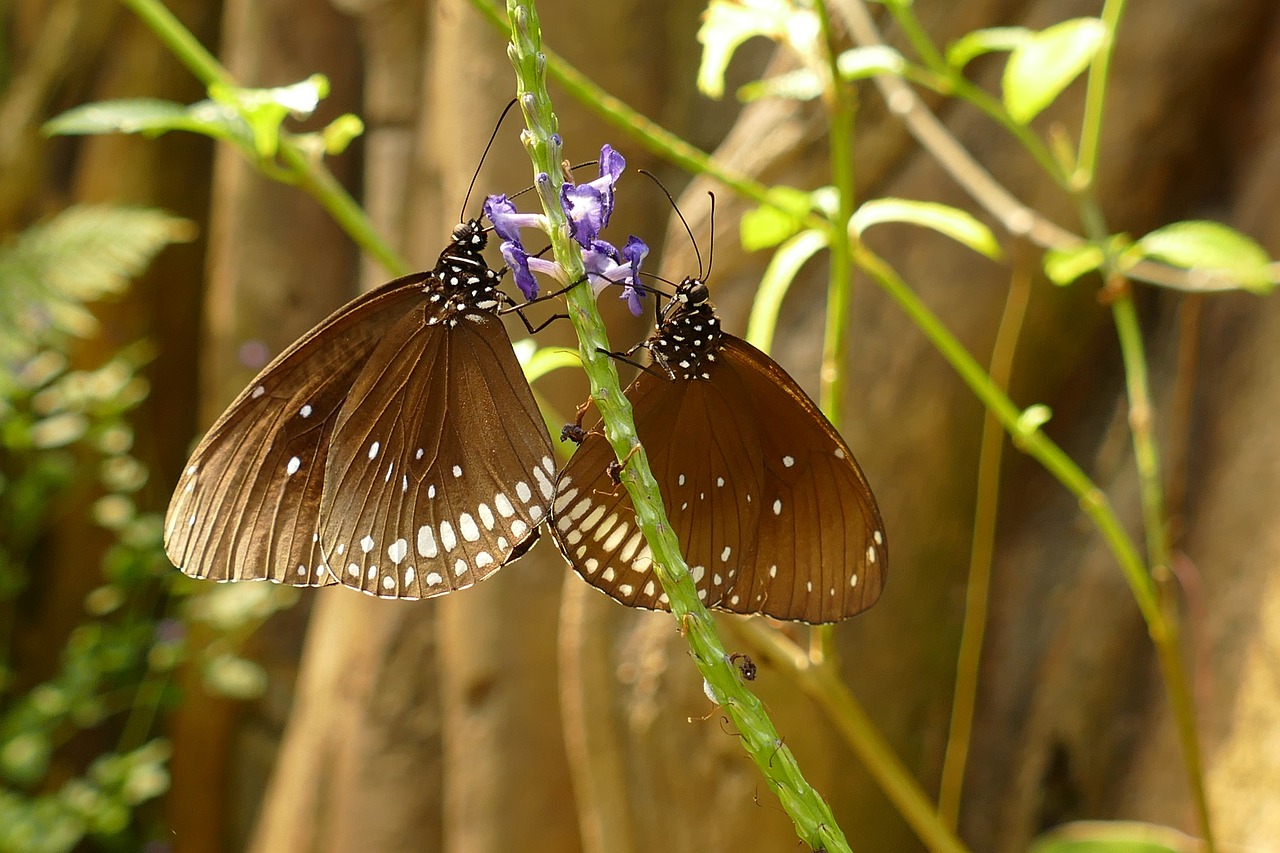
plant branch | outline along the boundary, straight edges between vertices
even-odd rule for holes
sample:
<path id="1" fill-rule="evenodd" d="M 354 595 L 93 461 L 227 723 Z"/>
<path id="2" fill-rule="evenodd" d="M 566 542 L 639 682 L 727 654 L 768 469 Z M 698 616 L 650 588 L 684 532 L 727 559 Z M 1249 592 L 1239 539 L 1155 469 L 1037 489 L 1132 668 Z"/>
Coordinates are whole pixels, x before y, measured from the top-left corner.
<path id="1" fill-rule="evenodd" d="M 604 422 L 605 434 L 619 460 L 630 458 L 620 477 L 631 499 L 638 524 L 654 555 L 654 569 L 705 682 L 708 695 L 723 707 L 739 730 L 741 741 L 792 820 L 801 839 L 814 849 L 849 851 L 849 847 L 828 806 L 804 778 L 795 759 L 772 724 L 759 700 L 745 688 L 718 638 L 711 616 L 702 604 L 664 510 L 657 484 L 636 434 L 630 404 L 621 390 L 604 329 L 591 289 L 580 285 L 566 294 L 570 319 L 578 335 L 584 367 L 590 380 L 592 396 Z M 521 136 L 533 162 L 536 187 L 549 223 L 553 254 L 571 281 L 583 279 L 582 255 L 572 239 L 558 196 L 563 181 L 558 123 L 546 90 L 546 58 L 543 52 L 536 10 L 532 0 L 509 0 L 507 12 L 512 25 L 509 54 L 517 76 L 517 94 L 528 128 Z"/>

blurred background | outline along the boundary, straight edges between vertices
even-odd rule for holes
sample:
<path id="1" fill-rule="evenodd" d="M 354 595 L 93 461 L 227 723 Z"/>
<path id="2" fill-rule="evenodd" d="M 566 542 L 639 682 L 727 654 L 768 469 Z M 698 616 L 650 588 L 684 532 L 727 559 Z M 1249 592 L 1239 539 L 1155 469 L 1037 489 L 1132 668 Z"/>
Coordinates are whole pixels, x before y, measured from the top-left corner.
<path id="1" fill-rule="evenodd" d="M 712 704 L 669 616 L 628 611 L 581 584 L 548 543 L 467 594 L 419 604 L 373 600 L 349 591 L 203 585 L 180 577 L 162 557 L 159 520 L 192 443 L 266 360 L 347 299 L 387 278 L 302 191 L 267 181 L 230 148 L 190 134 L 45 138 L 41 124 L 77 104 L 127 96 L 198 102 L 203 88 L 130 11 L 103 0 L 17 0 L 2 6 L 4 56 L 0 58 L 0 328 L 6 360 L 0 415 L 0 778 L 0 849 L 343 851 L 795 851 L 792 825 Z M 959 834 L 974 851 L 1022 851 L 1042 829 L 1084 818 L 1136 818 L 1196 830 L 1153 646 L 1115 562 L 1070 495 L 1034 462 L 1010 451 L 1003 466 L 991 608 Z M 1280 345 L 1276 300 L 1239 293 L 1206 297 L 1147 288 L 1139 290 L 1176 552 L 1175 568 L 1218 835 L 1243 850 L 1280 850 L 1280 524 Z M 419 267 L 432 266 L 459 214 L 475 215 L 484 192 L 516 192 L 532 182 L 514 119 L 503 127 L 464 212 L 465 190 L 514 83 L 501 34 L 461 0 L 170 0 L 169 7 L 244 85 L 276 87 L 322 72 L 333 88 L 306 130 L 353 111 L 367 132 L 331 165 L 385 236 Z M 935 797 L 948 728 L 969 557 L 982 407 L 905 315 L 867 280 L 856 288 L 843 430 L 881 501 L 893 564 L 880 604 L 834 632 L 844 679 L 927 795 Z M 1269 0 L 1133 0 L 1120 30 L 1104 127 L 1099 196 L 1112 228 L 1138 234 L 1175 219 L 1218 218 L 1280 252 L 1275 206 L 1280 168 L 1280 10 Z M 1104 490 L 1138 537 L 1141 520 L 1116 336 L 1095 279 L 1058 289 L 1039 278 L 1036 252 L 1000 231 L 1007 259 L 996 264 L 929 232 L 889 226 L 869 239 L 983 364 L 987 361 L 1012 276 L 1034 275 L 1010 393 L 1020 406 L 1046 402 L 1055 415 L 1046 429 Z M 759 180 L 810 189 L 829 181 L 824 117 L 816 103 L 709 101 L 695 91 L 701 3 L 690 0 L 539 3 L 545 41 L 603 88 L 686 140 Z M 754 687 L 857 851 L 925 850 L 820 710 L 721 617 L 731 650 L 751 651 L 761 670 Z M 743 253 L 736 228 L 749 203 L 663 163 L 553 86 L 568 158 L 589 161 L 607 141 L 675 192 L 704 253 L 712 240 L 705 190 L 717 190 L 713 294 L 728 329 L 740 334 L 769 253 Z M 976 208 L 867 87 L 858 88 L 858 197 L 901 196 Z M 1020 200 L 1074 229 L 1070 206 L 1005 133 L 972 109 L 925 95 L 951 130 Z M 985 25 L 1042 26 L 1099 9 L 1075 0 L 917 0 L 916 11 L 936 44 Z M 826 273 L 820 260 L 801 273 L 783 309 L 773 354 L 816 396 Z M 611 234 L 642 234 L 668 278 L 697 271 L 690 243 L 660 193 L 630 173 Z M 727 90 L 792 63 L 759 39 L 735 56 Z M 585 397 L 585 379 L 561 370 L 538 388 L 564 414 Z M 613 343 L 628 347 L 648 330 L 619 304 L 605 306 Z M 1040 120 L 1078 125 L 1082 88 L 1076 84 Z M 981 59 L 969 77 L 995 90 L 1002 62 Z M 570 344 L 570 329 L 552 327 L 543 342 Z M 891 43 L 903 36 L 878 16 Z"/>

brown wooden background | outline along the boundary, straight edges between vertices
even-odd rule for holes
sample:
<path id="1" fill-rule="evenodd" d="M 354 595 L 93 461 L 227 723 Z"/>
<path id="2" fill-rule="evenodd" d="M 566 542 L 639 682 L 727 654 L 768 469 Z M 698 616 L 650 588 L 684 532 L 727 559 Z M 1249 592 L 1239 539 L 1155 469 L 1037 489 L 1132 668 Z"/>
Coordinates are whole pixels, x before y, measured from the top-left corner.
<path id="1" fill-rule="evenodd" d="M 491 581 L 450 601 L 395 605 L 336 590 L 315 594 L 262 631 L 257 649 L 273 678 L 264 700 L 242 708 L 192 690 L 174 723 L 174 786 L 168 802 L 178 851 L 773 851 L 798 849 L 789 824 L 733 738 L 710 710 L 670 619 L 624 611 L 571 578 L 549 544 Z M 381 279 L 310 199 L 261 179 L 232 153 L 188 136 L 41 141 L 39 121 L 82 101 L 141 95 L 196 101 L 201 90 L 130 13 L 103 0 L 25 0 L 6 7 L 16 73 L 0 101 L 0 216 L 10 229 L 76 200 L 161 204 L 202 223 L 203 240 L 168 252 L 127 303 L 108 312 L 115 340 L 148 333 L 163 345 L 143 433 L 159 471 L 152 498 L 161 507 L 191 439 L 250 376 L 236 354 L 246 340 L 278 350 L 362 286 Z M 1018 851 L 1041 828 L 1080 817 L 1144 818 L 1192 829 L 1192 813 L 1150 644 L 1117 567 L 1064 490 L 1033 462 L 1011 453 L 1005 471 L 992 616 L 961 832 L 976 851 Z M 1154 384 L 1187 584 L 1188 624 L 1212 800 L 1221 838 L 1250 850 L 1280 849 L 1280 426 L 1280 304 L 1273 298 L 1143 293 Z M 322 71 L 334 84 L 320 119 L 355 110 L 369 125 L 364 139 L 335 168 L 414 263 L 430 265 L 457 215 L 482 144 L 514 86 L 501 39 L 461 0 L 174 0 L 169 5 L 244 83 L 275 86 Z M 968 556 L 981 407 L 889 299 L 862 281 L 856 296 L 845 433 L 877 490 L 892 543 L 892 576 L 880 605 L 836 632 L 849 683 L 926 789 L 934 794 L 945 741 Z M 1120 35 L 1104 139 L 1101 197 L 1113 229 L 1139 233 L 1176 218 L 1216 218 L 1240 227 L 1280 253 L 1280 11 L 1271 0 L 1132 0 Z M 547 43 L 641 112 L 762 180 L 809 188 L 827 180 L 822 122 L 809 106 L 709 104 L 693 92 L 698 2 L 540 3 Z M 1014 381 L 1014 400 L 1053 407 L 1049 432 L 1091 473 L 1138 531 L 1136 490 L 1114 332 L 1090 282 L 1061 290 L 1037 281 Z M 757 684 L 782 732 L 859 851 L 916 850 L 919 844 L 816 709 L 766 666 Z M 872 240 L 981 361 L 988 355 L 1011 271 L 919 230 L 885 230 Z M 861 196 L 897 195 L 972 206 L 866 88 L 860 113 L 858 175 Z M 1025 201 L 1074 228 L 1067 205 L 1005 136 L 968 108 L 932 101 L 955 134 Z M 1097 2 L 917 2 L 936 42 L 996 23 L 1038 26 L 1098 10 Z M 743 204 L 720 194 L 713 291 L 729 328 L 740 332 L 766 256 L 741 254 L 734 236 Z M 778 332 L 778 358 L 813 389 L 825 271 L 819 262 L 792 291 Z M 557 106 L 571 157 L 585 161 L 607 140 L 678 188 L 684 181 L 558 92 Z M 656 245 L 668 219 L 664 200 L 632 175 L 614 233 L 639 232 Z M 479 186 L 515 190 L 531 180 L 512 124 L 487 164 Z M 48 651 L 95 577 L 69 553 L 54 560 L 67 609 L 47 614 Z M 662 264 L 675 277 L 695 268 L 686 241 L 674 231 Z M 696 234 L 707 239 L 702 187 L 693 187 L 682 204 Z M 747 80 L 768 61 L 767 46 L 752 44 L 733 69 Z M 1076 127 L 1080 91 L 1072 88 L 1048 117 Z M 644 326 L 613 310 L 615 341 L 637 340 Z M 551 394 L 568 412 L 586 387 L 575 377 Z M 994 86 L 998 62 L 972 69 Z M 1192 390 L 1189 406 L 1175 406 L 1177 388 Z"/>

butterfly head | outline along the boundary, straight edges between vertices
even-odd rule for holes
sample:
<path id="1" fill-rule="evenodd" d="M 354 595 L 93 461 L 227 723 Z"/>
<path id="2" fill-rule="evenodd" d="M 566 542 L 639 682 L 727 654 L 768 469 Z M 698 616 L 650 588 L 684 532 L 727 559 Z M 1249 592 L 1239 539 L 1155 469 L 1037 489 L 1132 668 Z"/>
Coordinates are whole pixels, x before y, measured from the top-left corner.
<path id="1" fill-rule="evenodd" d="M 440 256 L 436 266 L 424 284 L 424 289 L 428 294 L 427 325 L 442 323 L 454 325 L 463 318 L 479 321 L 484 314 L 496 313 L 501 304 L 501 295 L 498 289 L 499 277 L 488 265 L 482 253 L 487 243 L 487 233 L 480 220 L 472 219 L 454 226 L 450 244 Z"/>
<path id="2" fill-rule="evenodd" d="M 678 285 L 658 327 L 647 343 L 654 360 L 674 379 L 709 379 L 716 355 L 722 345 L 720 321 L 709 299 L 709 292 L 704 282 L 697 278 L 687 277 Z"/>

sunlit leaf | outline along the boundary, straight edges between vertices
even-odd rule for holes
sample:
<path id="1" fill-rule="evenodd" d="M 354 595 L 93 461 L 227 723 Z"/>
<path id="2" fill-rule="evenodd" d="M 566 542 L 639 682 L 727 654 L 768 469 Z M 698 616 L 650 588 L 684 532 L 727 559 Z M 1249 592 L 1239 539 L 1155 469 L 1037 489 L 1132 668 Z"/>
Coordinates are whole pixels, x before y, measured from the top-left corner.
<path id="1" fill-rule="evenodd" d="M 210 95 L 216 101 L 235 110 L 249 125 L 257 154 L 264 159 L 272 158 L 278 149 L 281 126 L 285 118 L 291 115 L 300 118 L 309 117 L 329 91 L 329 82 L 323 75 L 315 74 L 300 82 L 281 87 L 267 88 L 245 88 L 216 84 L 210 87 Z"/>
<path id="2" fill-rule="evenodd" d="M 749 39 L 758 36 L 788 44 L 802 55 L 811 55 L 819 28 L 814 11 L 783 0 L 711 0 L 705 13 L 697 37 L 703 48 L 697 79 L 698 90 L 708 97 L 717 98 L 723 97 L 725 72 L 736 50 Z"/>
<path id="3" fill-rule="evenodd" d="M 893 222 L 908 223 L 931 229 L 951 238 L 977 252 L 993 259 L 1001 256 L 1001 250 L 992 231 L 966 211 L 939 203 L 893 198 L 884 198 L 867 201 L 855 212 L 850 222 L 850 229 L 859 234 L 874 224 Z"/>
<path id="4" fill-rule="evenodd" d="M 987 53 L 1012 51 L 1024 43 L 1033 35 L 1033 31 L 1023 27 L 998 27 L 975 30 L 967 33 L 948 46 L 945 57 L 948 64 L 957 69 L 962 69 L 974 59 Z"/>
<path id="5" fill-rule="evenodd" d="M 812 208 L 812 198 L 810 194 L 798 189 L 783 186 L 774 188 L 769 191 L 770 204 L 757 207 L 746 212 L 740 220 L 740 239 L 745 251 L 755 251 L 777 245 L 800 230 L 803 218 Z"/>
<path id="6" fill-rule="evenodd" d="M 1210 221 L 1184 221 L 1170 224 L 1148 234 L 1137 241 L 1135 247 L 1145 256 L 1215 279 L 1225 279 L 1246 290 L 1257 293 L 1269 292 L 1276 283 L 1270 272 L 1271 260 L 1265 250 L 1253 239 L 1223 224 Z"/>
<path id="7" fill-rule="evenodd" d="M 210 100 L 202 101 L 188 106 L 158 99 L 140 98 L 108 101 L 83 105 L 69 110 L 47 122 L 42 129 L 46 135 L 77 135 L 119 133 L 155 136 L 172 131 L 186 131 L 246 145 L 252 141 L 252 131 L 235 110 L 227 105 Z"/>
<path id="8" fill-rule="evenodd" d="M 885 45 L 873 45 L 845 50 L 837 58 L 837 67 L 842 79 L 849 81 L 864 79 L 881 74 L 901 75 L 906 67 L 906 60 L 899 52 Z"/>
<path id="9" fill-rule="evenodd" d="M 747 83 L 738 89 L 737 96 L 741 102 L 748 103 L 768 98 L 808 101 L 820 97 L 823 87 L 823 78 L 809 68 L 802 68 Z"/>
<path id="10" fill-rule="evenodd" d="M 1098 269 L 1104 261 L 1104 252 L 1096 245 L 1085 242 L 1068 248 L 1049 249 L 1045 254 L 1043 264 L 1045 272 L 1050 281 L 1059 286 L 1068 285 L 1083 276 Z"/>
<path id="11" fill-rule="evenodd" d="M 1194 853 L 1203 849 L 1198 841 L 1169 827 L 1133 821 L 1082 821 L 1058 827 L 1034 841 L 1028 853 Z"/>
<path id="12" fill-rule="evenodd" d="M 799 271 L 814 255 L 828 245 L 828 236 L 824 231 L 808 230 L 796 235 L 781 246 L 775 253 L 762 278 L 753 304 L 747 331 L 747 340 L 766 352 L 770 349 L 779 313 L 786 294 Z"/>
<path id="13" fill-rule="evenodd" d="M 1010 55 L 1003 77 L 1003 94 L 1005 106 L 1012 118 L 1019 123 L 1027 124 L 1052 102 L 1087 66 L 1103 45 L 1107 36 L 1106 24 L 1095 18 L 1079 18 L 1062 22 L 1036 33 L 1017 46 Z"/>

